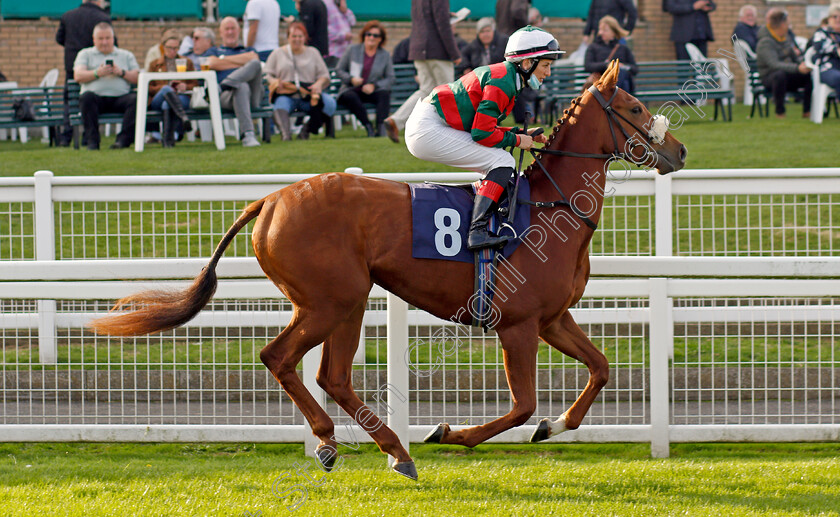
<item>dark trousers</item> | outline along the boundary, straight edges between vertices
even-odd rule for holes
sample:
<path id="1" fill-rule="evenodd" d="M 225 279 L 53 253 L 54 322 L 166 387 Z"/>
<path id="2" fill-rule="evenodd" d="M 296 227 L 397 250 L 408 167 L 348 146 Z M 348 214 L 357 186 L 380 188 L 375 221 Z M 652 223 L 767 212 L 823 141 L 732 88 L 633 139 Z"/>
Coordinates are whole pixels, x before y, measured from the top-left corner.
<path id="1" fill-rule="evenodd" d="M 538 92 L 526 87 L 521 90 L 515 99 L 512 113 L 514 117 L 514 121 L 518 124 L 525 124 L 526 112 L 530 113 L 532 118 L 536 119 L 536 101 L 538 97 Z"/>
<path id="2" fill-rule="evenodd" d="M 379 127 L 389 115 L 390 105 L 390 90 L 375 89 L 371 94 L 364 94 L 359 87 L 346 90 L 337 99 L 337 103 L 345 107 L 364 125 L 369 123 L 366 111 L 363 105 L 364 102 L 375 104 L 376 108 L 376 127 Z"/>
<path id="3" fill-rule="evenodd" d="M 774 100 L 776 114 L 785 114 L 785 97 L 787 92 L 795 92 L 800 88 L 804 87 L 803 104 L 803 113 L 810 112 L 812 88 L 812 83 L 810 74 L 801 74 L 797 72 L 786 72 L 781 70 L 777 70 L 761 80 L 767 90 L 771 92 Z"/>
<path id="4" fill-rule="evenodd" d="M 132 93 L 117 97 L 108 97 L 100 96 L 92 92 L 86 92 L 80 96 L 80 109 L 84 126 L 84 134 L 88 147 L 99 146 L 100 141 L 99 126 L 99 117 L 101 113 L 123 113 L 121 132 L 117 136 L 117 141 L 126 146 L 133 144 L 135 129 L 136 101 L 136 94 Z"/>
<path id="5" fill-rule="evenodd" d="M 685 42 L 675 42 L 676 58 L 678 60 L 689 60 L 691 59 L 685 47 Z M 707 45 L 708 41 L 704 39 L 702 40 L 692 40 L 688 42 L 694 44 L 704 55 L 708 57 L 707 50 Z"/>
<path id="6" fill-rule="evenodd" d="M 65 82 L 63 92 L 63 102 L 64 106 L 63 111 L 64 127 L 60 135 L 56 136 L 59 142 L 69 143 L 72 139 L 72 127 L 70 123 L 70 112 L 68 104 L 68 99 L 69 95 L 67 83 L 73 78 L 73 71 L 66 71 Z"/>

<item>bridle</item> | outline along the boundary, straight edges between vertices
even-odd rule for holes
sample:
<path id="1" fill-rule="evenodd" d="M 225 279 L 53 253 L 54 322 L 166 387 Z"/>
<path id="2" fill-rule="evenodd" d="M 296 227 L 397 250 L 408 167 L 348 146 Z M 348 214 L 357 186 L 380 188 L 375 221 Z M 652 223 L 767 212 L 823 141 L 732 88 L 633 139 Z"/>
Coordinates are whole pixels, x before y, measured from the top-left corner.
<path id="1" fill-rule="evenodd" d="M 540 208 L 552 208 L 562 206 L 567 207 L 593 231 L 597 229 L 597 225 L 593 221 L 570 202 L 538 158 L 537 153 L 584 158 L 590 158 L 624 160 L 628 159 L 628 153 L 621 151 L 614 128 L 618 127 L 628 143 L 632 138 L 618 118 L 631 126 L 638 135 L 642 135 L 649 144 L 660 145 L 664 142 L 664 133 L 661 137 L 652 130 L 644 131 L 620 113 L 614 110 L 611 105 L 620 89 L 615 88 L 614 93 L 607 101 L 596 86 L 592 85 L 587 89 L 599 103 L 606 114 L 615 150 L 611 154 L 599 153 L 578 153 L 569 151 L 540 148 L 531 148 L 530 152 L 538 166 L 560 195 L 561 199 L 551 202 L 536 202 L 528 200 L 518 199 L 519 202 Z M 648 152 L 643 143 L 632 143 L 629 154 L 631 163 L 640 163 L 632 151 L 641 145 Z"/>

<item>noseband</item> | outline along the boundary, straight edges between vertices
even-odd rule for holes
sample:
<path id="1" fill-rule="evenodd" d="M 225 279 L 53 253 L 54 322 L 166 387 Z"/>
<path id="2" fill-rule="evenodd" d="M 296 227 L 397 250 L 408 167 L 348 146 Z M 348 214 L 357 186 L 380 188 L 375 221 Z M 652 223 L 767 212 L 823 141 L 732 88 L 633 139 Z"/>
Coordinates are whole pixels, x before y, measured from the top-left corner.
<path id="1" fill-rule="evenodd" d="M 614 128 L 616 125 L 628 142 L 631 138 L 624 126 L 616 117 L 627 123 L 650 144 L 658 145 L 664 142 L 664 135 L 659 136 L 652 130 L 645 132 L 631 121 L 613 109 L 611 105 L 618 92 L 616 87 L 612 96 L 607 101 L 596 86 L 592 85 L 587 89 L 600 104 L 607 116 L 609 128 L 614 145 L 614 152 L 610 154 L 596 153 L 578 153 L 569 151 L 539 148 L 529 149 L 534 160 L 561 196 L 561 200 L 550 202 L 535 202 L 528 200 L 517 200 L 521 202 L 540 208 L 552 208 L 560 206 L 566 206 L 589 227 L 593 230 L 597 229 L 597 225 L 587 216 L 570 203 L 560 188 L 542 164 L 536 153 L 583 158 L 614 159 L 627 159 L 627 154 L 620 149 Z M 639 163 L 634 159 L 632 150 L 643 144 L 639 143 L 632 146 L 630 155 L 630 162 Z"/>

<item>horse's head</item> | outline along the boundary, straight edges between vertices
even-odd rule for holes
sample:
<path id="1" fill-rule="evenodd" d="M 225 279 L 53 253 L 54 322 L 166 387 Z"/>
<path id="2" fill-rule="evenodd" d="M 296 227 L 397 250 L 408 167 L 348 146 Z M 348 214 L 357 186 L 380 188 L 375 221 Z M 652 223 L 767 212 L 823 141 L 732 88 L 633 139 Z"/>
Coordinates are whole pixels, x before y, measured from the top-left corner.
<path id="1" fill-rule="evenodd" d="M 592 141 L 601 142 L 601 153 L 621 156 L 638 165 L 657 169 L 660 174 L 666 174 L 684 168 L 687 151 L 684 145 L 668 132 L 668 119 L 658 114 L 655 118 L 640 101 L 630 94 L 616 86 L 620 69 L 618 60 L 613 60 L 600 80 L 583 92 L 582 96 L 573 103 L 572 110 L 578 103 L 580 110 L 576 118 L 597 121 L 593 127 Z"/>

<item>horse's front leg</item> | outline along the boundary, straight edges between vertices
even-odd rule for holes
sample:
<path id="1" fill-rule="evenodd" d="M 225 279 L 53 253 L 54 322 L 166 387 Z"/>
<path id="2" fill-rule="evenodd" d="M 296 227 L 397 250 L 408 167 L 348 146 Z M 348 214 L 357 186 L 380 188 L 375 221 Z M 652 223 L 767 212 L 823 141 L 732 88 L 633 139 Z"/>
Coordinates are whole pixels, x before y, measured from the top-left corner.
<path id="1" fill-rule="evenodd" d="M 590 378 L 585 388 L 571 407 L 555 421 L 551 421 L 547 418 L 540 421 L 536 430 L 531 438 L 531 442 L 538 442 L 567 430 L 576 430 L 600 391 L 607 384 L 609 377 L 609 364 L 603 353 L 595 347 L 583 331 L 574 320 L 567 310 L 562 316 L 540 333 L 540 337 L 551 346 L 565 354 L 584 363 L 590 371 Z"/>
<path id="2" fill-rule="evenodd" d="M 497 330 L 503 347 L 503 354 L 506 376 L 513 400 L 513 407 L 509 413 L 488 423 L 458 431 L 451 431 L 448 424 L 441 424 L 426 437 L 425 441 L 431 443 L 454 444 L 472 447 L 502 432 L 525 423 L 536 409 L 536 393 L 535 388 L 537 347 L 538 343 L 538 331 L 536 322 L 530 322 L 509 329 Z"/>

